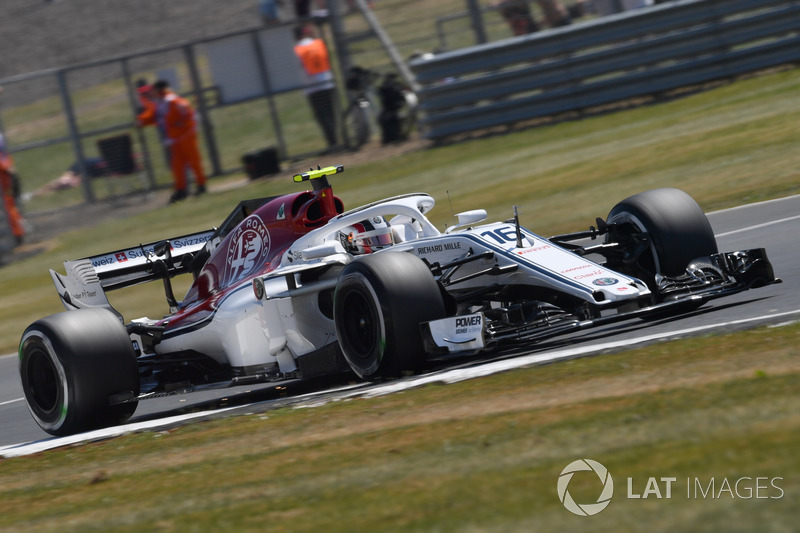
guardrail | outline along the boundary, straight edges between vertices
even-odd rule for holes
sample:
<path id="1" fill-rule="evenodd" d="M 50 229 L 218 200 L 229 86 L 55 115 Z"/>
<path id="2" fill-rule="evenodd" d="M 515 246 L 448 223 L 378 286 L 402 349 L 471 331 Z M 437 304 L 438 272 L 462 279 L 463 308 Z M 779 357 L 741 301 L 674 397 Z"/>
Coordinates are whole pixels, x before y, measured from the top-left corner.
<path id="1" fill-rule="evenodd" d="M 582 111 L 638 97 L 648 96 L 789 63 L 800 61 L 800 0 L 678 0 L 673 2 L 602 18 L 580 24 L 413 60 L 410 65 L 420 88 L 418 95 L 424 115 L 421 124 L 423 136 L 432 139 L 574 111 Z"/>

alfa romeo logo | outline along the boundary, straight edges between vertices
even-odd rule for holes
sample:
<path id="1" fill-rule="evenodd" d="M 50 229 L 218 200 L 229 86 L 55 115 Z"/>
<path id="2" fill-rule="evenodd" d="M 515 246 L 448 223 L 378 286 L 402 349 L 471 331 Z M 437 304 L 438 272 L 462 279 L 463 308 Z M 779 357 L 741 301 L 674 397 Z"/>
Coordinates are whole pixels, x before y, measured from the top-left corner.
<path id="1" fill-rule="evenodd" d="M 267 258 L 270 250 L 270 237 L 267 228 L 261 219 L 256 215 L 251 215 L 236 228 L 229 241 L 226 262 L 226 270 L 224 280 L 226 286 L 257 272 L 263 265 Z"/>
<path id="2" fill-rule="evenodd" d="M 619 280 L 615 278 L 609 277 L 596 278 L 598 279 L 593 280 L 592 284 L 599 286 L 608 286 L 615 285 Z"/>
<path id="3" fill-rule="evenodd" d="M 606 508 L 610 502 L 613 495 L 613 480 L 611 476 L 603 465 L 591 459 L 579 459 L 569 464 L 561 473 L 558 480 L 557 487 L 559 499 L 568 511 L 580 516 L 591 516 L 597 514 Z M 568 486 L 574 474 L 580 471 L 593 471 L 598 477 L 602 485 L 602 489 L 595 503 L 580 504 L 574 501 L 568 490 Z"/>

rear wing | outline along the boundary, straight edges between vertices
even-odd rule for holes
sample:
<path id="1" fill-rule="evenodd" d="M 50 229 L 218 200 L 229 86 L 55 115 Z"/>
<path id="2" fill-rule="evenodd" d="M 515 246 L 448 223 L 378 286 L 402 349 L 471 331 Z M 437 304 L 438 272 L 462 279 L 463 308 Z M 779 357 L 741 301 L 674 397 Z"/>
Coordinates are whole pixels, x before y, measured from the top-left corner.
<path id="1" fill-rule="evenodd" d="M 50 269 L 51 276 L 64 306 L 69 310 L 84 308 L 101 307 L 106 308 L 118 314 L 110 305 L 104 291 L 114 290 L 159 279 L 166 280 L 177 275 L 194 271 L 193 261 L 215 235 L 215 229 L 205 231 L 148 244 L 144 244 L 82 259 L 64 262 L 65 276 Z"/>

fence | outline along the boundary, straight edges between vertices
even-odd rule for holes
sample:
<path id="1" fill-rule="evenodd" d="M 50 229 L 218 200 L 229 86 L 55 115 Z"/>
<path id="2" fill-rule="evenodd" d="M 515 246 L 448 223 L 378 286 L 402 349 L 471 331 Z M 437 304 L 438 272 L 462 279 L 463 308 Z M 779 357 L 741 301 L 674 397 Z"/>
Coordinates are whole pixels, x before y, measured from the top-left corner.
<path id="1" fill-rule="evenodd" d="M 644 9 L 610 16 L 580 24 L 416 59 L 409 64 L 421 88 L 418 94 L 425 117 L 422 122 L 423 134 L 430 139 L 438 139 L 479 129 L 512 125 L 519 122 L 567 112 L 579 112 L 633 98 L 652 95 L 800 60 L 800 2 L 773 0 L 680 0 Z"/>
<path id="2" fill-rule="evenodd" d="M 298 159 L 329 148 L 303 91 L 309 83 L 294 53 L 294 22 L 267 27 L 250 29 L 203 40 L 88 63 L 1 79 L 0 125 L 22 178 L 26 210 L 41 211 L 171 184 L 171 174 L 155 128 L 136 129 L 135 120 L 140 104 L 136 90 L 137 79 L 166 79 L 177 93 L 190 97 L 198 111 L 204 166 L 209 175 L 218 175 L 242 169 L 242 157 L 249 152 L 274 146 L 282 159 Z M 138 172 L 123 176 L 92 178 L 94 164 L 101 158 L 99 141 L 122 134 L 130 136 Z M 81 188 L 70 188 L 65 172 L 70 168 L 83 178 Z M 324 39 L 329 40 L 325 27 L 318 27 Z"/>
<path id="3" fill-rule="evenodd" d="M 45 211 L 117 196 L 121 193 L 168 186 L 172 181 L 166 157 L 154 128 L 136 129 L 134 123 L 139 103 L 135 88 L 136 80 L 166 78 L 177 92 L 191 98 L 201 118 L 201 147 L 206 171 L 215 176 L 241 170 L 243 154 L 274 145 L 282 160 L 299 159 L 326 151 L 328 146 L 303 92 L 306 81 L 298 78 L 298 64 L 292 53 L 294 20 L 282 24 L 247 29 L 243 31 L 95 61 L 0 79 L 0 124 L 23 181 L 25 209 L 30 212 Z M 428 50 L 435 45 L 434 23 L 437 17 L 463 7 L 463 0 L 432 2 L 428 0 L 382 0 L 371 7 L 407 57 L 419 50 Z M 339 68 L 343 58 L 381 73 L 397 72 L 359 10 L 340 11 L 341 39 L 333 38 L 334 7 L 345 10 L 345 0 L 329 1 L 330 19 L 314 19 L 330 48 L 337 51 L 337 89 L 344 85 Z M 106 138 L 129 134 L 140 171 L 136 175 L 92 178 L 97 160 L 101 158 L 99 143 Z M 83 178 L 80 187 L 69 187 L 74 183 L 65 172 L 70 169 Z M 341 120 L 341 145 L 350 143 Z M 346 103 L 343 93 L 336 99 L 338 106 Z"/>

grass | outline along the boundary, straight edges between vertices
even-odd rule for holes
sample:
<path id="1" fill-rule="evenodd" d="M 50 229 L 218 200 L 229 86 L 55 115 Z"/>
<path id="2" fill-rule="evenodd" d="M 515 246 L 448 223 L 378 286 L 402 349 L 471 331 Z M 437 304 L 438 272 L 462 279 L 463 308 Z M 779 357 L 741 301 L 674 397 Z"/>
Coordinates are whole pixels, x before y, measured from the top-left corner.
<path id="1" fill-rule="evenodd" d="M 796 349 L 800 325 L 787 326 L 659 344 L 628 352 L 526 369 L 447 386 L 431 386 L 385 397 L 337 402 L 310 409 L 285 408 L 196 424 L 169 431 L 136 435 L 0 462 L 0 530 L 51 531 L 224 530 L 325 531 L 491 531 L 555 530 L 640 531 L 645 523 L 651 531 L 791 531 L 800 497 L 800 459 L 794 451 L 800 439 L 799 399 L 796 387 L 800 365 Z M 615 479 L 612 504 L 596 517 L 574 517 L 557 500 L 556 480 L 566 464 L 584 456 L 603 463 Z M 744 477 L 769 479 L 760 499 L 735 498 L 716 489 L 714 497 L 695 497 L 694 485 L 732 483 Z M 676 477 L 671 499 L 627 499 L 627 477 L 640 495 L 649 477 Z M 586 503 L 598 498 L 597 478 L 576 475 L 569 488 L 576 501 Z"/>

